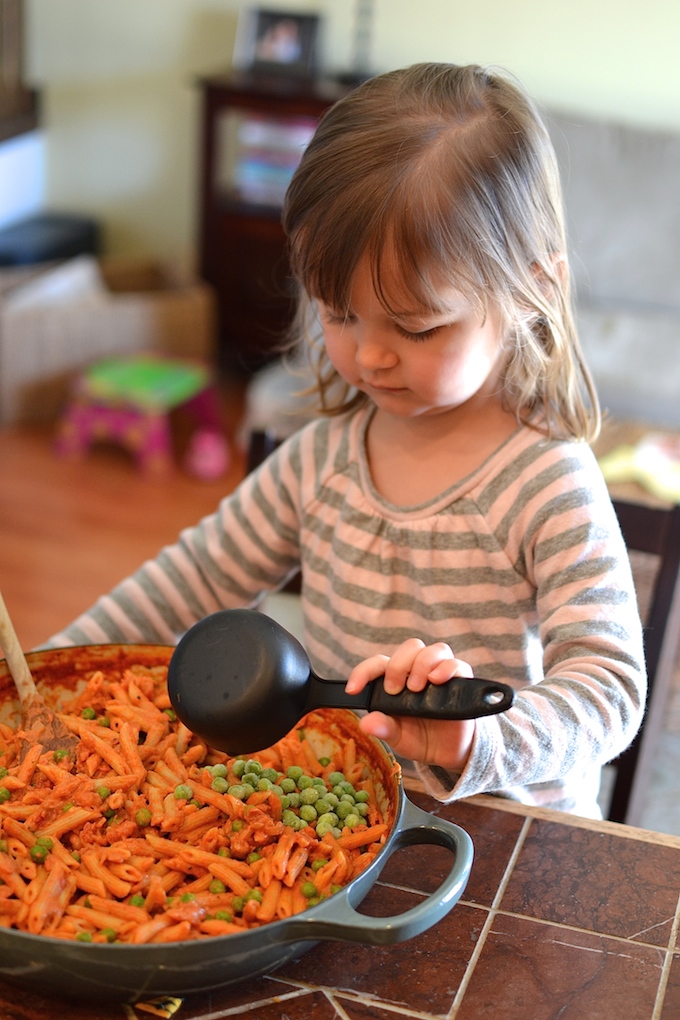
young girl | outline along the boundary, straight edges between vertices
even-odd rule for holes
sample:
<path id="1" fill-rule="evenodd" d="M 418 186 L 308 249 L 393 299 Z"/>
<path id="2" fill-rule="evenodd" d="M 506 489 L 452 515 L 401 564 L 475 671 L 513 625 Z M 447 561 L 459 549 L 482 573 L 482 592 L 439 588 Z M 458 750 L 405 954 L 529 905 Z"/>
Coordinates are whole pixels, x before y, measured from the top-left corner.
<path id="1" fill-rule="evenodd" d="M 133 641 L 172 642 L 196 620 L 221 608 L 253 605 L 301 568 L 306 648 L 320 675 L 348 679 L 348 690 L 356 692 L 383 673 L 390 692 L 474 674 L 512 684 L 518 690 L 514 707 L 502 715 L 462 722 L 364 716 L 361 726 L 416 762 L 429 790 L 443 801 L 485 791 L 596 817 L 600 767 L 627 746 L 639 726 L 645 693 L 641 630 L 626 552 L 605 485 L 586 440 L 598 431 L 598 404 L 573 331 L 559 179 L 548 135 L 531 103 L 510 80 L 479 67 L 423 64 L 375 77 L 327 112 L 292 181 L 283 212 L 294 272 L 302 292 L 300 321 L 312 336 L 321 416 L 294 435 L 209 516 L 120 585 L 49 644 Z"/>

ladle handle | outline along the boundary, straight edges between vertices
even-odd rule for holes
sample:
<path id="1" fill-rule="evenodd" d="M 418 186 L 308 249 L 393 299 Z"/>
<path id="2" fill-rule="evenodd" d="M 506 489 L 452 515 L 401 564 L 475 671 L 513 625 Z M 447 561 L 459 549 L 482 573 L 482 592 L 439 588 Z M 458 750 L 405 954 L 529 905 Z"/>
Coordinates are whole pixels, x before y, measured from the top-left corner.
<path id="1" fill-rule="evenodd" d="M 312 674 L 307 709 L 326 707 L 365 709 L 382 712 L 391 716 L 408 716 L 456 720 L 469 719 L 501 713 L 510 708 L 514 700 L 514 690 L 507 685 L 480 678 L 454 678 L 442 685 L 429 684 L 422 692 L 415 692 L 405 689 L 398 694 L 390 694 L 385 691 L 381 678 L 370 684 L 359 694 L 349 696 L 344 690 L 345 682 L 340 680 L 323 680 Z"/>

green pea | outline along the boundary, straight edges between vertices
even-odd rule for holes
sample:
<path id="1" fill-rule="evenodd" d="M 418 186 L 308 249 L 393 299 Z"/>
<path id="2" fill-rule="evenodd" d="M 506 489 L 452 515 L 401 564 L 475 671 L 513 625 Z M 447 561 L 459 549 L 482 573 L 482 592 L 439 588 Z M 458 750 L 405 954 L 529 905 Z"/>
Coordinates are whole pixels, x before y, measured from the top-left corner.
<path id="1" fill-rule="evenodd" d="M 252 864 L 261 859 L 261 854 L 255 851 L 253 851 L 247 855 L 246 860 L 248 864 Z"/>
<path id="2" fill-rule="evenodd" d="M 135 907 L 144 907 L 145 902 L 145 898 L 142 896 L 137 894 L 132 896 L 129 901 L 129 904 Z"/>
<path id="3" fill-rule="evenodd" d="M 287 777 L 291 779 L 297 783 L 303 775 L 303 769 L 298 766 L 290 766 L 286 772 Z"/>
<path id="4" fill-rule="evenodd" d="M 318 813 L 315 807 L 310 804 L 303 804 L 300 809 L 299 817 L 310 823 L 318 818 Z"/>
<path id="5" fill-rule="evenodd" d="M 324 801 L 329 804 L 331 808 L 335 808 L 339 802 L 338 796 L 333 793 L 329 791 L 323 795 Z"/>
<path id="6" fill-rule="evenodd" d="M 171 722 L 176 721 L 176 714 L 172 708 L 168 708 L 163 711 L 167 715 Z"/>
<path id="7" fill-rule="evenodd" d="M 350 814 L 354 813 L 354 804 L 351 804 L 346 801 L 341 800 L 335 809 L 335 813 L 339 819 L 345 819 Z"/>
<path id="8" fill-rule="evenodd" d="M 4 778 L 8 773 L 8 769 L 6 767 L 2 766 L 1 768 L 0 766 L 0 778 Z"/>
<path id="9" fill-rule="evenodd" d="M 232 767 L 232 772 L 236 778 L 241 778 L 246 770 L 246 761 L 243 759 L 238 759 L 233 762 Z"/>
<path id="10" fill-rule="evenodd" d="M 291 778 L 283 778 L 280 782 L 280 786 L 283 791 L 287 794 L 294 792 L 296 788 L 296 782 Z"/>
<path id="11" fill-rule="evenodd" d="M 261 774 L 262 778 L 268 779 L 272 783 L 277 783 L 279 778 L 279 774 L 277 770 L 272 768 L 264 768 Z"/>
<path id="12" fill-rule="evenodd" d="M 260 762 L 254 759 L 249 759 L 246 763 L 246 770 L 254 773 L 259 776 L 263 770 L 262 766 Z"/>
<path id="13" fill-rule="evenodd" d="M 336 806 L 333 805 L 328 801 L 326 797 L 322 796 L 314 803 L 315 811 L 316 809 L 318 816 L 329 811 Z"/>
<path id="14" fill-rule="evenodd" d="M 301 892 L 304 897 L 309 900 L 313 897 L 318 896 L 318 891 L 314 883 L 308 881 L 303 883 L 301 887 Z"/>
<path id="15" fill-rule="evenodd" d="M 238 799 L 242 800 L 246 799 L 245 792 L 245 787 L 241 784 L 235 784 L 228 787 L 228 794 Z"/>
<path id="16" fill-rule="evenodd" d="M 280 785 L 276 784 L 272 784 L 270 792 L 274 794 L 278 797 L 283 797 L 284 795 L 283 791 Z"/>
<path id="17" fill-rule="evenodd" d="M 117 936 L 115 930 L 111 928 L 101 928 L 101 934 L 105 936 L 107 942 L 112 943 L 116 941 Z"/>
<path id="18" fill-rule="evenodd" d="M 339 820 L 338 815 L 334 812 L 327 812 L 319 816 L 319 822 L 322 823 L 329 822 L 332 826 L 336 826 Z"/>
<path id="19" fill-rule="evenodd" d="M 94 720 L 96 717 L 96 711 L 91 707 L 84 707 L 81 712 L 81 718 L 88 720 Z"/>
<path id="20" fill-rule="evenodd" d="M 320 839 L 328 832 L 334 832 L 335 826 L 329 821 L 318 821 L 315 832 Z"/>
<path id="21" fill-rule="evenodd" d="M 5 787 L 0 787 L 0 803 L 6 802 L 11 798 L 11 794 L 9 790 Z"/>
<path id="22" fill-rule="evenodd" d="M 86 931 L 82 931 L 77 933 L 75 937 L 77 941 L 89 943 L 92 942 L 93 937 L 91 933 Z"/>
<path id="23" fill-rule="evenodd" d="M 222 894 L 226 891 L 226 887 L 222 881 L 218 879 L 213 879 L 209 885 L 208 889 L 210 893 L 215 894 Z"/>
<path id="24" fill-rule="evenodd" d="M 101 786 L 97 789 L 97 793 L 102 800 L 106 800 L 110 796 L 111 792 L 110 788 L 106 786 Z"/>
<path id="25" fill-rule="evenodd" d="M 331 759 L 327 757 L 322 757 L 317 760 L 319 760 L 319 764 L 323 766 L 323 767 L 327 767 L 331 762 Z"/>
<path id="26" fill-rule="evenodd" d="M 29 854 L 32 860 L 37 864 L 44 863 L 48 855 L 48 849 L 35 843 L 35 845 L 29 849 Z"/>
<path id="27" fill-rule="evenodd" d="M 81 854 L 77 851 L 72 851 L 71 854 L 74 860 L 80 863 L 81 859 Z"/>
<path id="28" fill-rule="evenodd" d="M 212 766 L 212 774 L 216 777 L 224 778 L 228 775 L 228 771 L 227 766 L 222 763 L 218 763 Z"/>
<path id="29" fill-rule="evenodd" d="M 245 901 L 246 900 L 242 897 L 237 896 L 232 899 L 232 906 L 234 913 L 240 914 L 242 912 Z"/>
<path id="30" fill-rule="evenodd" d="M 186 903 L 191 902 L 195 900 L 195 894 L 191 893 L 192 892 L 188 892 L 183 894 L 180 898 L 180 902 Z"/>
<path id="31" fill-rule="evenodd" d="M 244 781 L 241 785 L 243 786 L 244 794 L 242 799 L 247 800 L 255 791 L 255 787 L 251 784 Z"/>
<path id="32" fill-rule="evenodd" d="M 110 721 L 107 716 L 102 716 L 97 720 L 99 725 L 106 728 L 110 728 Z"/>
<path id="33" fill-rule="evenodd" d="M 361 802 L 356 804 L 355 805 L 355 811 L 363 818 L 367 816 L 370 809 L 368 804 Z"/>
<path id="34" fill-rule="evenodd" d="M 8 845 L 6 840 L 2 839 L 0 839 L 0 852 L 5 853 L 9 852 L 8 851 Z"/>
<path id="35" fill-rule="evenodd" d="M 186 784 L 179 784 L 174 791 L 174 797 L 179 800 L 182 799 L 187 800 L 191 799 L 193 792 L 192 788 Z"/>
<path id="36" fill-rule="evenodd" d="M 365 790 L 360 789 L 355 792 L 354 796 L 356 802 L 360 803 L 364 803 L 368 802 L 369 798 L 369 793 Z"/>
<path id="37" fill-rule="evenodd" d="M 328 781 L 331 787 L 335 786 L 345 781 L 345 776 L 342 772 L 338 771 L 333 771 L 328 776 Z"/>
<path id="38" fill-rule="evenodd" d="M 345 817 L 344 822 L 345 825 L 352 829 L 361 823 L 362 819 L 357 813 L 351 813 Z"/>
<path id="39" fill-rule="evenodd" d="M 245 898 L 247 900 L 254 900 L 261 903 L 263 896 L 261 889 L 251 889 L 247 894 Z"/>
<path id="40" fill-rule="evenodd" d="M 217 851 L 218 856 L 227 858 L 231 858 L 231 851 L 226 847 L 220 847 Z"/>
<path id="41" fill-rule="evenodd" d="M 115 810 L 111 808 L 109 808 L 103 811 L 103 816 L 110 820 L 114 818 L 116 814 Z"/>
<path id="42" fill-rule="evenodd" d="M 323 867 L 326 862 L 322 859 L 318 859 L 313 861 L 311 867 L 313 871 L 318 871 Z"/>
<path id="43" fill-rule="evenodd" d="M 272 783 L 269 779 L 261 777 L 257 783 L 256 789 L 261 792 L 269 791 L 272 787 Z"/>
<path id="44" fill-rule="evenodd" d="M 135 820 L 137 824 L 141 827 L 147 827 L 151 822 L 151 813 L 149 809 L 145 808 L 140 808 L 135 815 Z"/>
<path id="45" fill-rule="evenodd" d="M 234 819 L 232 822 L 232 832 L 240 832 L 244 828 L 245 824 L 244 820 L 238 819 Z"/>
<path id="46" fill-rule="evenodd" d="M 228 922 L 233 922 L 233 915 L 230 911 L 224 910 L 218 910 L 215 914 L 216 919 Z"/>
<path id="47" fill-rule="evenodd" d="M 292 808 L 299 808 L 301 803 L 301 797 L 300 793 L 296 792 L 291 792 L 288 796 L 289 806 Z"/>
<path id="48" fill-rule="evenodd" d="M 228 791 L 229 785 L 226 779 L 218 776 L 213 780 L 211 784 L 211 788 L 215 791 L 219 793 L 224 793 Z"/>
<path id="49" fill-rule="evenodd" d="M 48 851 L 53 848 L 54 842 L 50 837 L 41 836 L 36 839 L 36 845 L 42 846 Z"/>
<path id="50" fill-rule="evenodd" d="M 74 803 L 69 801 L 65 803 L 62 807 L 62 812 L 66 813 L 67 812 L 75 805 L 72 804 Z"/>
<path id="51" fill-rule="evenodd" d="M 301 775 L 297 782 L 298 788 L 302 791 L 311 787 L 314 785 L 312 777 L 305 775 Z"/>
<path id="52" fill-rule="evenodd" d="M 286 826 L 291 828 L 295 828 L 298 820 L 298 816 L 291 810 L 283 810 L 282 815 L 282 823 Z"/>
<path id="53" fill-rule="evenodd" d="M 319 798 L 319 793 L 317 787 L 311 786 L 302 790 L 300 795 L 302 804 L 305 805 L 314 804 Z"/>
<path id="54" fill-rule="evenodd" d="M 321 777 L 313 777 L 312 780 L 313 785 L 319 788 L 324 791 L 326 791 L 327 787 L 325 780 Z"/>
<path id="55" fill-rule="evenodd" d="M 356 804 L 355 798 L 352 794 L 344 793 L 340 798 L 340 803 L 349 803 L 352 805 Z"/>

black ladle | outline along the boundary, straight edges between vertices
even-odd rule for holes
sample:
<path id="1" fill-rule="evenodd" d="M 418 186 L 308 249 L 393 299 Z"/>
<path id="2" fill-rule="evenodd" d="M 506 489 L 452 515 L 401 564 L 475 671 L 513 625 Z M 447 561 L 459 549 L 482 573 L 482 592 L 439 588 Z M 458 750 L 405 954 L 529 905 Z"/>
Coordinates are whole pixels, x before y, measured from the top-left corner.
<path id="1" fill-rule="evenodd" d="M 461 720 L 496 714 L 506 710 L 513 704 L 514 690 L 506 685 L 481 679 L 455 678 L 440 686 L 430 684 L 420 693 L 406 689 L 396 695 L 386 693 L 379 679 L 354 696 L 345 693 L 345 680 L 323 680 L 313 672 L 306 652 L 296 638 L 271 618 L 255 610 L 237 609 L 217 612 L 196 623 L 180 640 L 169 663 L 168 688 L 171 702 L 179 720 L 211 746 L 233 755 L 254 752 L 270 746 L 286 735 L 309 710 L 324 707 L 377 710 L 392 715 Z"/>

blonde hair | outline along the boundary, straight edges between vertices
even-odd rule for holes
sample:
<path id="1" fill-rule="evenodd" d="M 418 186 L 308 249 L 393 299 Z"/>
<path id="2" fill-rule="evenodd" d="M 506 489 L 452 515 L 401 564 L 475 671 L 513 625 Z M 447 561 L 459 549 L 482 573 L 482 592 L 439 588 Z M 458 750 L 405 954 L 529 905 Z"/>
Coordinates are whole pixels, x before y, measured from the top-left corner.
<path id="1" fill-rule="evenodd" d="M 361 258 L 369 257 L 375 289 L 386 308 L 393 312 L 382 282 L 386 245 L 399 268 L 399 280 L 418 304 L 436 311 L 443 284 L 473 297 L 483 313 L 493 301 L 501 311 L 507 356 L 503 380 L 505 399 L 521 421 L 541 419 L 548 434 L 585 440 L 596 436 L 600 421 L 597 397 L 578 342 L 572 311 L 561 190 L 555 155 L 545 126 L 530 99 L 509 79 L 483 67 L 428 63 L 388 72 L 364 83 L 326 112 L 288 188 L 283 215 L 293 273 L 302 292 L 296 329 L 309 329 L 315 297 L 337 311 L 348 310 L 353 276 Z M 317 337 L 310 336 L 314 349 L 319 409 L 330 414 L 344 411 L 368 399 L 342 386 Z"/>

